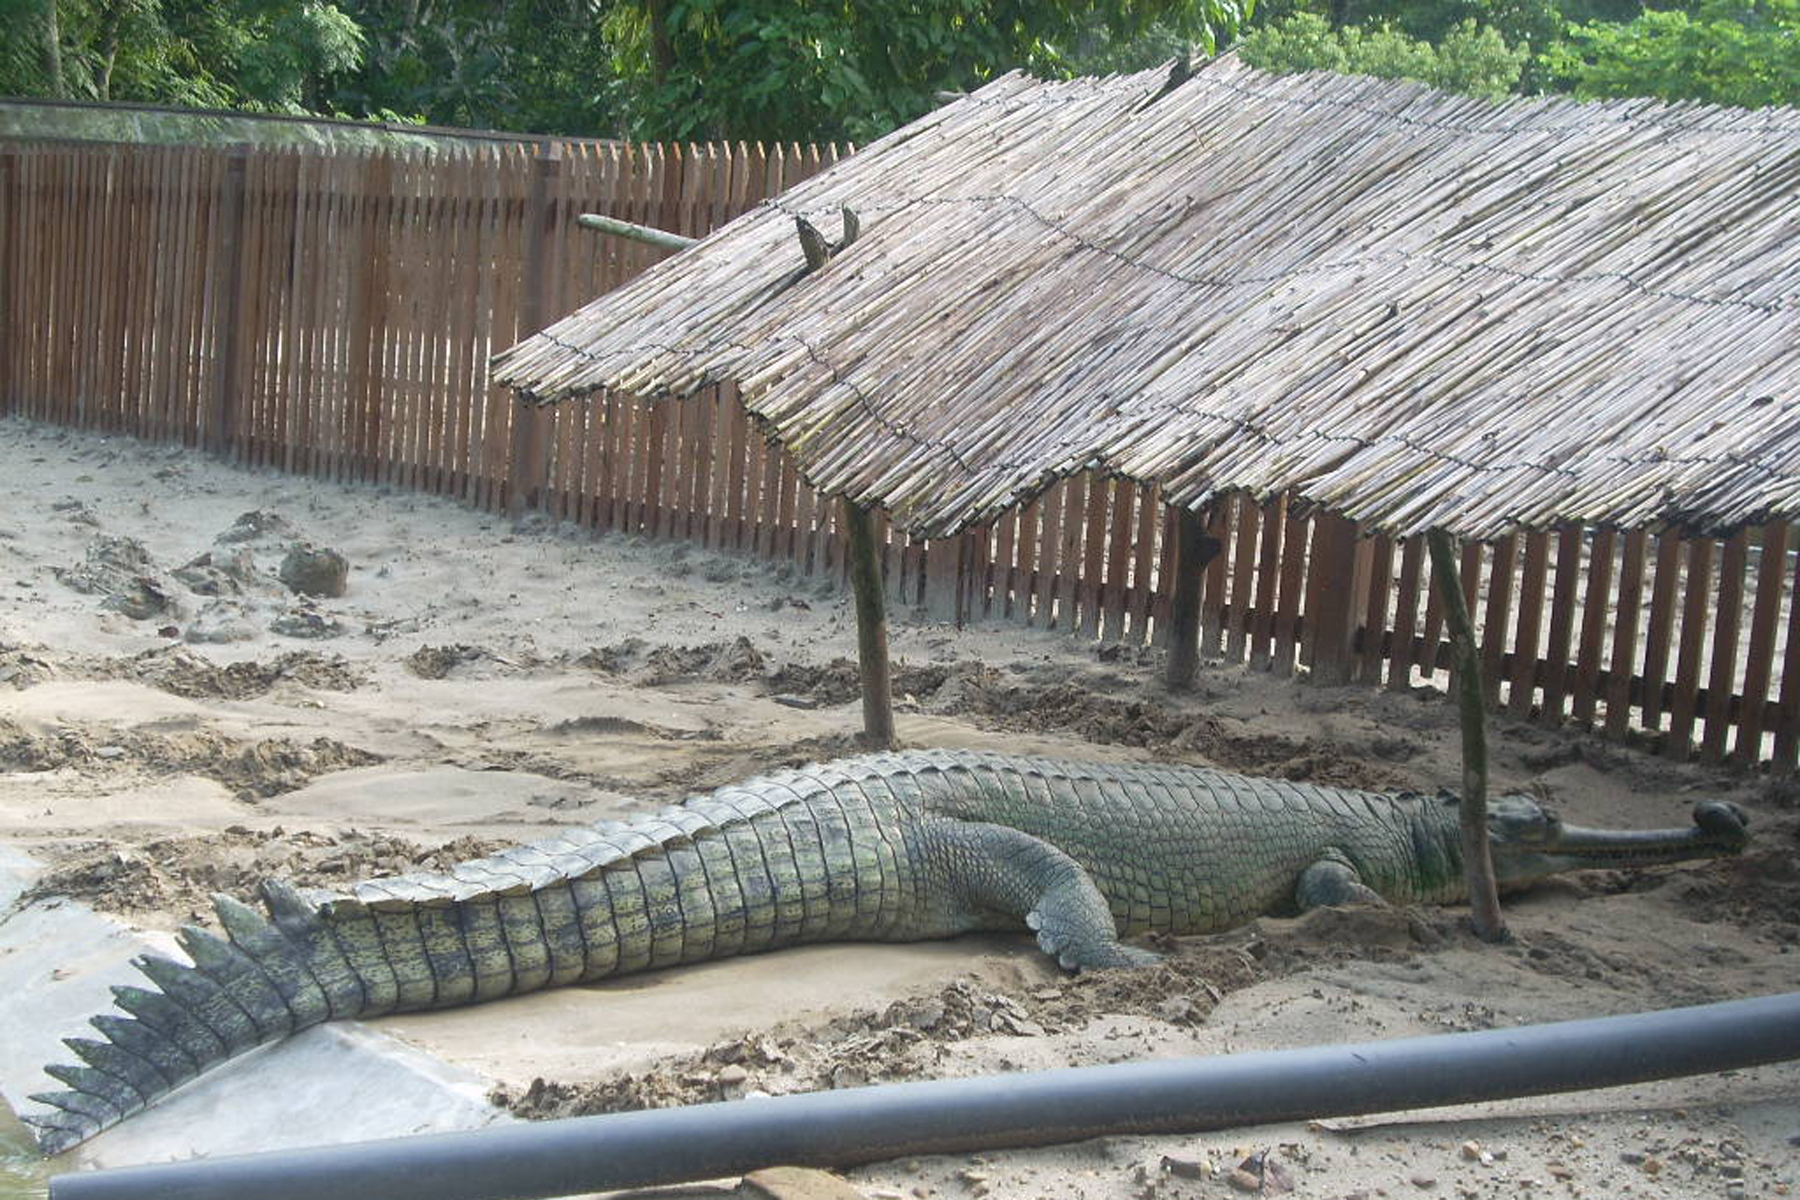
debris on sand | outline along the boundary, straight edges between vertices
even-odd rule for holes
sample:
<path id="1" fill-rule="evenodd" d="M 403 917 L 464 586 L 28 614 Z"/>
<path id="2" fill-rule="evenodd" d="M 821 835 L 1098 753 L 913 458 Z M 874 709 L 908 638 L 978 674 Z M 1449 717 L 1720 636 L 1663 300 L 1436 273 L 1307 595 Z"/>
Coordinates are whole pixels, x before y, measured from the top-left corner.
<path id="1" fill-rule="evenodd" d="M 98 535 L 88 542 L 83 561 L 70 567 L 52 569 L 55 576 L 66 585 L 79 592 L 104 596 L 102 607 L 136 620 L 146 619 L 177 610 L 172 588 L 159 577 L 161 573 L 141 543 L 129 537 Z"/>

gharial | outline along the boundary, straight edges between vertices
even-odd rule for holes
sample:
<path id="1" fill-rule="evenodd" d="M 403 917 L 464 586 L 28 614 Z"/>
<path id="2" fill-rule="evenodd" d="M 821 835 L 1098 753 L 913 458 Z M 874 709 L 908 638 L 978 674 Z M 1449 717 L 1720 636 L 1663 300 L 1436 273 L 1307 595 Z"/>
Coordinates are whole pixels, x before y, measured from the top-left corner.
<path id="1" fill-rule="evenodd" d="M 1265 915 L 1355 900 L 1449 902 L 1465 897 L 1455 797 L 1361 792 L 1183 766 L 1063 762 L 979 752 L 911 751 L 856 757 L 752 779 L 632 822 L 577 828 L 439 873 L 365 881 L 339 893 L 265 882 L 267 917 L 229 896 L 215 899 L 225 939 L 190 925 L 179 936 L 194 965 L 148 955 L 135 963 L 160 989 L 115 987 L 118 1013 L 91 1019 L 107 1040 L 68 1039 L 83 1065 L 45 1068 L 70 1090 L 33 1097 L 50 1107 L 26 1115 L 45 1153 L 60 1152 L 137 1112 L 199 1073 L 245 1050 L 327 1020 L 460 1005 L 631 972 L 825 940 L 914 940 L 1025 926 L 1066 969 L 1132 966 L 1157 957 L 1119 940 L 1141 932 L 1210 933 Z M 1508 795 L 1490 805 L 1497 876 L 1510 887 L 1570 869 L 1650 864 L 1737 853 L 1748 841 L 1744 811 L 1726 801 L 1701 802 L 1690 828 L 1612 832 L 1567 826 L 1534 800 Z"/>

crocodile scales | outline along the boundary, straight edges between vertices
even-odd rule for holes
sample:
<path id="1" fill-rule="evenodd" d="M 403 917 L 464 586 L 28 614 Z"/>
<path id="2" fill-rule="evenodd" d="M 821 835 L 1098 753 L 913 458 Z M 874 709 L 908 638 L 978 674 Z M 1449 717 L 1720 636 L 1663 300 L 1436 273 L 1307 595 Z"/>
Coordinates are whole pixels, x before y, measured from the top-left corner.
<path id="1" fill-rule="evenodd" d="M 1203 934 L 1259 917 L 1344 901 L 1449 902 L 1464 898 L 1455 798 L 1354 791 L 1184 766 L 1064 762 L 969 751 L 913 751 L 863 756 L 752 779 L 632 822 L 572 829 L 444 872 L 365 881 L 343 891 L 301 890 L 277 880 L 261 887 L 267 915 L 224 895 L 215 899 L 225 938 L 188 925 L 178 938 L 193 965 L 151 955 L 135 961 L 157 988 L 114 987 L 121 1010 L 91 1019 L 106 1040 L 67 1039 L 84 1065 L 45 1068 L 70 1089 L 32 1097 L 50 1107 L 26 1115 L 45 1153 L 57 1153 L 116 1123 L 223 1060 L 323 1021 L 463 1005 L 570 983 L 818 941 L 939 939 L 968 931 L 1026 928 L 1067 969 L 1140 965 L 1156 957 L 1119 939 L 1150 930 Z M 1500 880 L 1516 885 L 1568 868 L 1643 864 L 1734 853 L 1746 845 L 1745 815 L 1733 804 L 1702 802 L 1691 828 L 1618 832 L 1576 829 L 1525 797 L 1498 797 L 1490 820 Z"/>

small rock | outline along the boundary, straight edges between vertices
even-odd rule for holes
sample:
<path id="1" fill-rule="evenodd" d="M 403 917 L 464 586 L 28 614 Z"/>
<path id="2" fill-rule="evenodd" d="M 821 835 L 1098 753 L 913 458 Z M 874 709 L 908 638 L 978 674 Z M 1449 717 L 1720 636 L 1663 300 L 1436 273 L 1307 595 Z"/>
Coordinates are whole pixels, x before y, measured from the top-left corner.
<path id="1" fill-rule="evenodd" d="M 327 597 L 342 597 L 347 589 L 348 564 L 344 556 L 332 549 L 314 546 L 308 543 L 297 543 L 289 549 L 280 566 L 278 575 L 282 583 L 298 594 Z"/>
<path id="2" fill-rule="evenodd" d="M 253 640 L 260 634 L 249 613 L 243 604 L 232 600 L 216 599 L 204 605 L 188 624 L 183 636 L 186 641 L 193 644 L 238 642 Z"/>
<path id="3" fill-rule="evenodd" d="M 1178 1157 L 1165 1154 L 1161 1159 L 1160 1165 L 1163 1171 L 1181 1178 L 1195 1179 L 1210 1178 L 1214 1173 L 1212 1164 L 1207 1159 Z"/>
<path id="4" fill-rule="evenodd" d="M 1026 1037 L 1040 1037 L 1046 1034 L 1044 1027 L 1032 1021 L 1014 1016 L 1009 1013 L 996 1013 L 994 1019 L 994 1028 L 999 1031 Z"/>
<path id="5" fill-rule="evenodd" d="M 772 697 L 774 703 L 795 709 L 806 710 L 812 710 L 821 707 L 818 699 L 810 696 L 792 695 L 777 695 Z"/>
<path id="6" fill-rule="evenodd" d="M 277 514 L 263 510 L 253 510 L 242 514 L 235 521 L 232 527 L 216 536 L 215 542 L 228 544 L 254 541 L 269 535 L 286 535 L 292 532 L 286 520 Z"/>
<path id="7" fill-rule="evenodd" d="M 907 1024 L 921 1031 L 927 1031 L 937 1027 L 944 1019 L 947 1011 L 944 1001 L 938 997 L 930 997 L 920 1001 L 906 1015 Z"/>
<path id="8" fill-rule="evenodd" d="M 1475 1141 L 1471 1140 L 1463 1142 L 1460 1148 L 1461 1155 L 1465 1160 L 1474 1161 L 1479 1161 L 1482 1152 L 1480 1144 Z"/>
<path id="9" fill-rule="evenodd" d="M 1416 1188 L 1423 1190 L 1431 1190 L 1437 1186 L 1437 1178 L 1425 1172 L 1416 1172 L 1409 1176 L 1409 1182 Z"/>
<path id="10" fill-rule="evenodd" d="M 116 611 L 133 620 L 144 620 L 161 614 L 172 609 L 172 598 L 150 577 L 139 577 L 125 582 L 102 601 L 101 608 Z"/>
<path id="11" fill-rule="evenodd" d="M 1260 1175 L 1239 1166 L 1233 1170 L 1227 1178 L 1229 1185 L 1239 1191 L 1249 1193 L 1261 1192 L 1262 1182 Z"/>
<path id="12" fill-rule="evenodd" d="M 1176 994 L 1159 1002 L 1156 1007 L 1157 1014 L 1164 1020 L 1177 1025 L 1193 1024 L 1201 1017 L 1200 1006 L 1189 996 Z"/>
<path id="13" fill-rule="evenodd" d="M 269 627 L 271 632 L 284 636 L 302 639 L 326 639 L 341 636 L 345 631 L 341 623 L 320 613 L 308 610 L 301 610 L 275 618 Z"/>
<path id="14" fill-rule="evenodd" d="M 124 747 L 117 745 L 106 745 L 97 748 L 94 753 L 97 758 L 108 760 L 114 760 L 124 757 L 127 752 Z"/>
<path id="15" fill-rule="evenodd" d="M 748 1200 L 858 1200 L 863 1200 L 862 1194 L 840 1177 L 824 1171 L 795 1167 L 774 1167 L 753 1172 L 743 1177 L 737 1193 Z"/>

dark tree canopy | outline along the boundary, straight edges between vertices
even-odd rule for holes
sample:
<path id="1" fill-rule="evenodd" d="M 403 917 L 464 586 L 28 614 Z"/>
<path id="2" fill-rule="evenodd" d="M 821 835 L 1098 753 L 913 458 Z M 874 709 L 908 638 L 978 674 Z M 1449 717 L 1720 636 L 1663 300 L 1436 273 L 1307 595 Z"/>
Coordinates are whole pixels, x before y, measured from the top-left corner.
<path id="1" fill-rule="evenodd" d="M 1329 69 L 1417 79 L 1480 95 L 1559 90 L 1585 97 L 1644 95 L 1745 105 L 1800 104 L 1800 0 L 1613 0 L 1260 0 L 1049 0 L 947 0 L 814 3 L 805 0 L 246 0 L 0 0 L 0 93 L 349 116 L 537 132 L 653 139 L 868 140 L 932 108 L 941 90 L 967 90 L 1015 67 L 1050 76 L 1139 69 L 1181 54 L 1239 45 L 1247 60 L 1272 70 Z"/>

